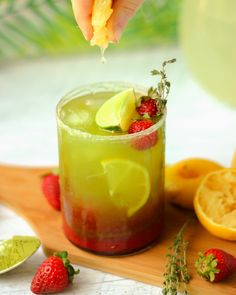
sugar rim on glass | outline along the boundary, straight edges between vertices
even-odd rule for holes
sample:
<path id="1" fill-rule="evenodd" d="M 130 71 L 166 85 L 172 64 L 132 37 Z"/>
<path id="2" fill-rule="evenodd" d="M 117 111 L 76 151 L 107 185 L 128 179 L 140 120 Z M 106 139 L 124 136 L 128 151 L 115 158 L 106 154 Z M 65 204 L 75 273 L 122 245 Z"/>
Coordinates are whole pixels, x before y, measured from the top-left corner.
<path id="1" fill-rule="evenodd" d="M 148 135 L 153 132 L 157 130 L 162 126 L 165 121 L 166 115 L 166 108 L 160 120 L 148 129 L 135 133 L 129 134 L 115 135 L 117 136 L 111 135 L 98 135 L 83 131 L 74 127 L 72 127 L 62 121 L 60 113 L 63 106 L 74 98 L 96 93 L 101 92 L 116 92 L 124 90 L 127 88 L 134 88 L 135 91 L 142 94 L 147 94 L 147 89 L 143 86 L 137 84 L 125 82 L 117 81 L 108 81 L 106 82 L 100 82 L 89 84 L 79 86 L 73 90 L 67 93 L 61 98 L 56 107 L 56 111 L 58 126 L 63 128 L 72 135 L 77 135 L 84 138 L 88 139 L 90 138 L 96 140 L 102 140 L 117 141 L 128 140 L 136 138 L 143 137 L 144 135 Z"/>

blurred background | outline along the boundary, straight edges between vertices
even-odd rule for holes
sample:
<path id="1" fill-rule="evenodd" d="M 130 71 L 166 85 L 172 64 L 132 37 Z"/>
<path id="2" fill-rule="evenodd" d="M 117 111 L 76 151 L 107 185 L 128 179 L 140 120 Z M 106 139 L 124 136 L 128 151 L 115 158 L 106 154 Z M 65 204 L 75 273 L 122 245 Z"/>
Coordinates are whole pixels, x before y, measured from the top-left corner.
<path id="1" fill-rule="evenodd" d="M 28 165 L 57 165 L 57 141 L 55 117 L 55 107 L 60 98 L 68 91 L 83 84 L 109 80 L 121 80 L 151 86 L 157 82 L 150 75 L 150 70 L 158 68 L 165 59 L 177 57 L 177 63 L 168 67 L 167 71 L 172 84 L 168 105 L 167 134 L 167 162 L 172 162 L 191 156 L 206 157 L 228 165 L 236 144 L 236 85 L 235 81 L 236 51 L 236 20 L 235 16 L 236 0 L 146 0 L 142 7 L 128 25 L 119 44 L 110 45 L 106 53 L 107 64 L 102 64 L 99 49 L 85 41 L 74 19 L 70 1 L 50 0 L 0 0 L 0 162 Z"/>
<path id="2" fill-rule="evenodd" d="M 70 1 L 50 0 L 20 0 L 16 1 L 12 0 L 0 0 L 0 43 L 1 47 L 0 56 L 1 60 L 7 60 L 18 59 L 24 57 L 33 57 L 45 55 L 50 56 L 59 56 L 63 54 L 78 54 L 97 53 L 96 49 L 91 47 L 89 43 L 85 41 L 76 24 L 71 7 Z M 145 48 L 159 44 L 170 44 L 177 41 L 177 28 L 178 16 L 181 0 L 149 0 L 144 3 L 141 9 L 137 14 L 130 22 L 118 46 L 113 44 L 108 51 L 133 50 L 138 47 Z"/>

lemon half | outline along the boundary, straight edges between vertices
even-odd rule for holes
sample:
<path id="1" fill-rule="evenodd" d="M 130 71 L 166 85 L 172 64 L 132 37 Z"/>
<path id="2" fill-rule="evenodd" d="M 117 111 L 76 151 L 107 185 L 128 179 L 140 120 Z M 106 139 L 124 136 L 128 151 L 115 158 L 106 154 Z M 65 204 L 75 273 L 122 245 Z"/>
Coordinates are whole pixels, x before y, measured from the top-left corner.
<path id="1" fill-rule="evenodd" d="M 194 208 L 196 213 L 199 220 L 206 229 L 211 233 L 216 236 L 220 238 L 229 240 L 236 241 L 236 169 L 228 168 L 229 169 L 224 169 L 213 172 L 207 175 L 201 183 L 196 193 L 194 200 Z"/>
<path id="2" fill-rule="evenodd" d="M 165 191 L 166 197 L 169 202 L 173 203 L 185 208 L 193 209 L 193 202 L 194 196 L 199 185 L 204 177 L 210 172 L 218 170 L 223 169 L 223 167 L 217 163 L 213 161 L 205 159 L 199 158 L 189 158 L 180 161 L 172 165 L 169 165 L 165 170 Z"/>

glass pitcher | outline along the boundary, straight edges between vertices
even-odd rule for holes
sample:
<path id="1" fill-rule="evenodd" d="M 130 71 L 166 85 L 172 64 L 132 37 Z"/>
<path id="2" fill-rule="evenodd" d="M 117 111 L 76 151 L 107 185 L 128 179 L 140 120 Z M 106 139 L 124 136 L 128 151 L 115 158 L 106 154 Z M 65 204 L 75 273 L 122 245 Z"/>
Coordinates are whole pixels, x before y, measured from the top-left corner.
<path id="1" fill-rule="evenodd" d="M 209 91 L 215 96 L 224 102 L 226 102 L 236 107 L 236 84 L 235 80 L 236 62 L 236 0 L 183 0 L 180 21 L 180 38 L 183 52 L 190 69 L 199 82 Z"/>

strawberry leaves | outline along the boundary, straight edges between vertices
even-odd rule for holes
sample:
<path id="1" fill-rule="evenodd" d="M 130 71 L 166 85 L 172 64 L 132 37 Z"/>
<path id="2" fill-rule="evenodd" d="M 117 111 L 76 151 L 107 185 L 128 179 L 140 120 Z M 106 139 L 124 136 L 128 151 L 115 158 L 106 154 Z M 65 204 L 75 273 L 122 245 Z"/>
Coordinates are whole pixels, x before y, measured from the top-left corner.
<path id="1" fill-rule="evenodd" d="M 212 283 L 215 279 L 215 274 L 219 273 L 220 270 L 216 268 L 216 267 L 218 263 L 217 259 L 211 254 L 207 256 L 206 256 L 201 252 L 199 252 L 199 257 L 197 261 L 195 262 L 195 266 L 198 274 L 207 280 L 211 281 Z"/>
<path id="2" fill-rule="evenodd" d="M 65 267 L 67 268 L 69 279 L 70 282 L 72 282 L 74 278 L 74 275 L 79 274 L 80 270 L 78 269 L 76 272 L 75 270 L 72 265 L 71 265 L 69 260 L 68 257 L 68 252 L 66 251 L 60 251 L 62 252 L 58 252 L 54 254 L 54 256 L 61 258 Z"/>

